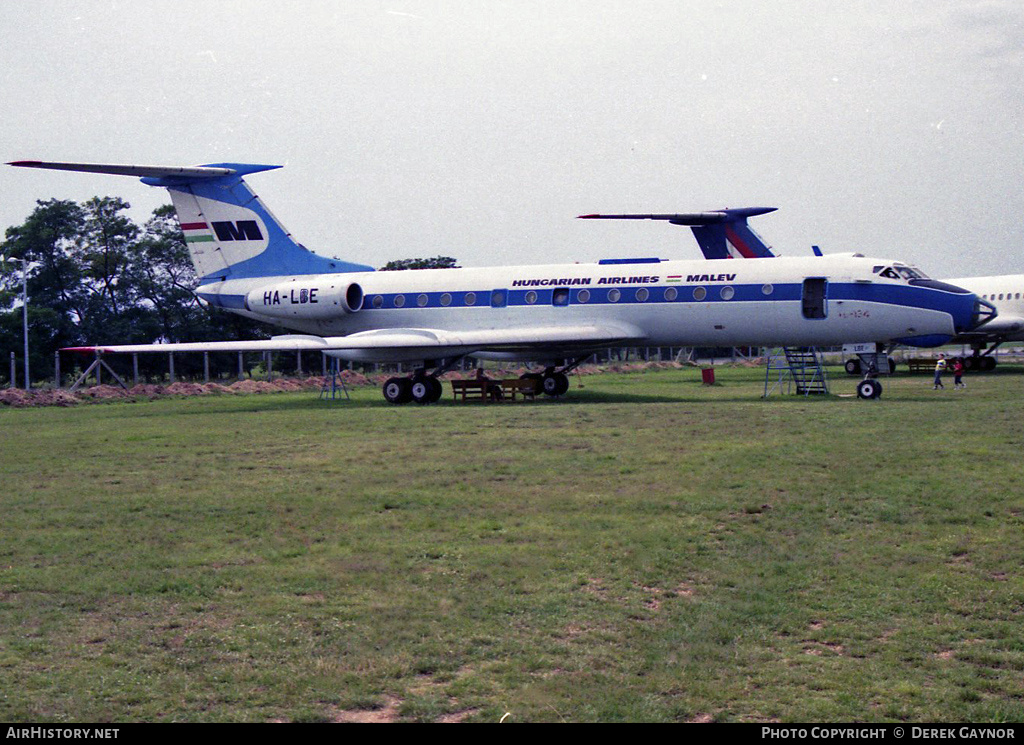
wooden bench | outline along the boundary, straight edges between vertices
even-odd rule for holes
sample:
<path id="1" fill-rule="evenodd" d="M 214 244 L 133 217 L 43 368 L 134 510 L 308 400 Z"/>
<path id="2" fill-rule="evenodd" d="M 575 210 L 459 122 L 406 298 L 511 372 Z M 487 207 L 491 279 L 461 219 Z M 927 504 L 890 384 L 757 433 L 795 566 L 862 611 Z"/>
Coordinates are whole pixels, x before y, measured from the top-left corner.
<path id="1" fill-rule="evenodd" d="M 452 387 L 454 399 L 463 401 L 472 400 L 489 401 L 488 388 L 494 382 L 471 379 L 469 380 L 456 380 L 454 379 L 450 381 Z"/>
<path id="2" fill-rule="evenodd" d="M 925 358 L 907 358 L 905 361 L 907 362 L 910 373 L 919 373 L 921 372 L 930 373 L 934 372 L 937 363 L 937 359 Z"/>
<path id="3" fill-rule="evenodd" d="M 510 401 L 515 401 L 517 393 L 525 399 L 534 399 L 539 391 L 540 385 L 540 381 L 533 379 L 513 378 L 515 379 L 505 379 L 498 381 L 502 391 L 505 400 Z"/>
<path id="4" fill-rule="evenodd" d="M 473 379 L 463 380 L 451 380 L 453 399 L 463 401 L 478 400 L 486 403 L 506 401 L 511 402 L 516 400 L 517 395 L 525 399 L 533 399 L 539 391 L 539 380 L 514 378 L 494 381 Z"/>

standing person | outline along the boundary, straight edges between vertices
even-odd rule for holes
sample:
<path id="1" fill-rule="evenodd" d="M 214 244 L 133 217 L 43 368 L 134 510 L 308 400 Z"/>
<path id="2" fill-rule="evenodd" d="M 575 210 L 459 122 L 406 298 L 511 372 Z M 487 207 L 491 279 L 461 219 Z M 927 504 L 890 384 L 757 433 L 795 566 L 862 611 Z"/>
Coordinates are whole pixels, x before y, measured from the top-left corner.
<path id="1" fill-rule="evenodd" d="M 962 377 L 964 368 L 963 362 L 961 358 L 954 358 L 952 365 L 952 370 L 954 375 L 955 389 L 966 388 L 966 384 L 962 381 Z"/>
<path id="2" fill-rule="evenodd" d="M 933 385 L 933 389 L 936 390 L 940 388 L 944 388 L 941 378 L 946 369 L 947 363 L 943 354 L 940 354 L 937 362 L 935 368 Z"/>

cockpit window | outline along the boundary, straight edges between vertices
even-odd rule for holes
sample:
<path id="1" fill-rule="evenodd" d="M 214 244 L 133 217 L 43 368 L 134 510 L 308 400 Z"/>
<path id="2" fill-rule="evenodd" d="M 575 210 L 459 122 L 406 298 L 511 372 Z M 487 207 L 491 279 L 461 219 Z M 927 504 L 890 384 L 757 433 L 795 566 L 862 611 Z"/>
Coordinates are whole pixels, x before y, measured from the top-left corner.
<path id="1" fill-rule="evenodd" d="M 908 280 L 919 279 L 927 279 L 926 275 L 915 267 L 896 264 L 895 268 L 903 278 Z"/>
<path id="2" fill-rule="evenodd" d="M 874 267 L 873 271 L 883 277 L 894 279 L 915 280 L 928 278 L 925 274 L 915 267 L 911 267 L 903 264 L 897 264 L 883 268 L 879 266 Z"/>

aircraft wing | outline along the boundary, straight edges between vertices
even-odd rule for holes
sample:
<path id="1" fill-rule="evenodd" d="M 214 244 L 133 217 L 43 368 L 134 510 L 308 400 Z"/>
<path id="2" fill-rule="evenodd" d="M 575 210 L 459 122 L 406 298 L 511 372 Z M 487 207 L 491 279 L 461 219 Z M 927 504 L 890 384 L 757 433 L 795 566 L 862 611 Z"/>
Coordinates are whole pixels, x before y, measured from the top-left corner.
<path id="1" fill-rule="evenodd" d="M 351 350 L 380 351 L 384 353 L 397 351 L 421 353 L 427 356 L 463 354 L 475 351 L 533 348 L 544 349 L 575 349 L 642 341 L 644 337 L 638 329 L 624 324 L 581 325 L 452 331 L 420 328 L 401 328 L 366 331 L 345 336 L 325 337 L 295 334 L 277 336 L 265 340 L 170 343 L 162 344 L 106 345 L 67 348 L 63 351 L 94 353 L 201 352 L 332 351 Z"/>

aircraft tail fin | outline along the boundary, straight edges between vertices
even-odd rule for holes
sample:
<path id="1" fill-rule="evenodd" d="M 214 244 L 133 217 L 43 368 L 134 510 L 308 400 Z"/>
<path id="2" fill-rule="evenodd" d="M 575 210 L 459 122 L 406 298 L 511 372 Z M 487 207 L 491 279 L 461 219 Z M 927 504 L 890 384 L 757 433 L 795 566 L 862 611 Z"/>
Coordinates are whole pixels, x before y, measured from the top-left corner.
<path id="1" fill-rule="evenodd" d="M 582 215 L 581 219 L 640 219 L 663 220 L 675 225 L 682 225 L 690 227 L 706 259 L 743 258 L 765 258 L 775 256 L 771 248 L 747 225 L 747 218 L 771 212 L 778 208 L 753 207 L 747 208 L 726 209 L 706 212 L 669 214 L 656 214 Z"/>
<path id="2" fill-rule="evenodd" d="M 222 280 L 292 274 L 296 275 L 359 271 L 372 271 L 372 267 L 319 256 L 297 243 L 243 179 L 244 175 L 280 168 L 275 165 L 224 163 L 187 167 L 91 164 L 33 161 L 15 161 L 8 165 L 47 169 L 136 176 L 148 185 L 164 187 L 168 189 L 201 284 Z"/>

